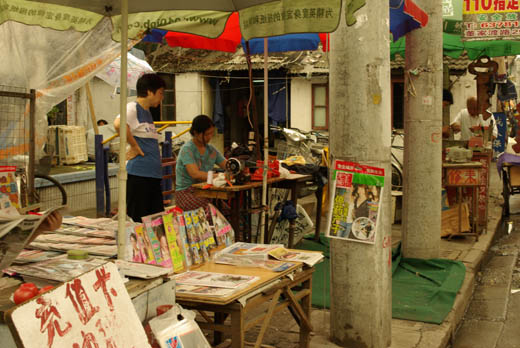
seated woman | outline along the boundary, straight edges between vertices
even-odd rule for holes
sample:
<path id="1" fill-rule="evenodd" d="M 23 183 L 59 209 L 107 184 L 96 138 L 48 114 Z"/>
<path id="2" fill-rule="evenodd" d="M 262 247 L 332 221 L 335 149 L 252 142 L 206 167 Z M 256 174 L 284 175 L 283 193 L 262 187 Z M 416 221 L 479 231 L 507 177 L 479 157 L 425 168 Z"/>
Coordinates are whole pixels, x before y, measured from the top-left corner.
<path id="1" fill-rule="evenodd" d="M 175 197 L 176 205 L 183 210 L 192 210 L 201 207 L 206 208 L 209 200 L 195 196 L 194 191 L 191 185 L 198 182 L 203 182 L 207 180 L 208 173 L 216 165 L 225 170 L 226 160 L 218 150 L 213 146 L 208 144 L 215 132 L 215 127 L 213 122 L 207 115 L 199 115 L 193 119 L 190 133 L 193 138 L 181 147 L 176 165 L 176 186 Z"/>

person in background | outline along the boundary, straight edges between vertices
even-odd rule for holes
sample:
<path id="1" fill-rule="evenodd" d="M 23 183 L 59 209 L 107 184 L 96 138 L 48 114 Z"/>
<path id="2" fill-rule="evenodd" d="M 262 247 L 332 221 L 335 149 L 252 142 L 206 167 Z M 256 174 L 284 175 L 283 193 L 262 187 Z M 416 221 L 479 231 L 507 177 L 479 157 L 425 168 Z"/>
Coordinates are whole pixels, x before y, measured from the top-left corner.
<path id="1" fill-rule="evenodd" d="M 102 119 L 101 119 L 97 121 L 97 125 L 100 126 L 107 125 L 108 123 L 106 120 Z"/>
<path id="2" fill-rule="evenodd" d="M 126 200 L 127 208 L 127 214 L 136 222 L 141 222 L 141 217 L 164 211 L 161 183 L 162 177 L 162 167 L 158 140 L 159 136 L 156 130 L 150 108 L 159 106 L 163 99 L 164 95 L 165 82 L 156 73 L 142 75 L 138 80 L 136 85 L 137 95 L 136 101 L 127 104 L 127 139 L 130 149 L 126 154 L 128 175 Z M 121 129 L 119 114 L 114 121 L 114 126 L 117 132 Z"/>
<path id="3" fill-rule="evenodd" d="M 443 109 L 452 105 L 453 105 L 453 96 L 451 92 L 447 89 L 443 89 L 443 96 L 442 103 Z M 450 134 L 450 127 L 451 126 L 447 125 L 442 127 L 442 133 L 444 138 L 448 138 Z"/>
<path id="4" fill-rule="evenodd" d="M 483 120 L 482 116 L 478 112 L 478 105 L 476 97 L 469 97 L 466 102 L 467 108 L 461 110 L 457 115 L 455 119 L 450 126 L 453 131 L 461 134 L 460 139 L 466 141 L 472 137 L 474 132 L 488 124 Z"/>
<path id="5" fill-rule="evenodd" d="M 195 196 L 194 191 L 191 185 L 198 182 L 203 182 L 207 180 L 208 174 L 216 165 L 225 170 L 226 160 L 220 152 L 213 146 L 209 143 L 215 132 L 215 127 L 213 122 L 207 115 L 199 115 L 193 119 L 190 131 L 192 139 L 183 145 L 179 153 L 176 165 L 176 184 L 175 197 L 176 205 L 183 210 L 192 210 L 201 207 L 206 208 L 209 200 Z"/>

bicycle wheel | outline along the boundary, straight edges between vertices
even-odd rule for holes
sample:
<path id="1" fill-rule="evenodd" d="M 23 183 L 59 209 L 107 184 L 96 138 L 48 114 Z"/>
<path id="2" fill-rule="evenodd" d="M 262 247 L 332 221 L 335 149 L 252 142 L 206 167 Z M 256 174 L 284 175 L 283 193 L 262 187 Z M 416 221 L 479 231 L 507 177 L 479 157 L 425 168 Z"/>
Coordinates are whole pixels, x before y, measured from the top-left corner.
<path id="1" fill-rule="evenodd" d="M 401 191 L 403 186 L 403 176 L 401 170 L 398 169 L 396 165 L 392 163 L 392 175 L 391 180 L 392 186 L 392 190 L 397 191 Z"/>
<path id="2" fill-rule="evenodd" d="M 67 205 L 67 195 L 66 191 L 62 185 L 54 178 L 50 176 L 42 174 L 35 174 L 35 201 L 41 203 L 43 209 L 47 209 L 53 206 L 60 205 Z"/>

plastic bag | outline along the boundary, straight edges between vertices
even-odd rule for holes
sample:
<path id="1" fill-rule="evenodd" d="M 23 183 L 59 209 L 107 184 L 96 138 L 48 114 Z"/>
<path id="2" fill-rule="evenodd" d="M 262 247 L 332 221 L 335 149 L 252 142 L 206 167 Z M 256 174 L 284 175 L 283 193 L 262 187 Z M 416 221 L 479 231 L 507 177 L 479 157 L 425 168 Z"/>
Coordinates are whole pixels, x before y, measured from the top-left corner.
<path id="1" fill-rule="evenodd" d="M 183 309 L 180 305 L 176 305 L 165 313 L 150 320 L 149 324 L 155 337 L 161 348 L 212 348 L 195 321 L 195 312 Z"/>

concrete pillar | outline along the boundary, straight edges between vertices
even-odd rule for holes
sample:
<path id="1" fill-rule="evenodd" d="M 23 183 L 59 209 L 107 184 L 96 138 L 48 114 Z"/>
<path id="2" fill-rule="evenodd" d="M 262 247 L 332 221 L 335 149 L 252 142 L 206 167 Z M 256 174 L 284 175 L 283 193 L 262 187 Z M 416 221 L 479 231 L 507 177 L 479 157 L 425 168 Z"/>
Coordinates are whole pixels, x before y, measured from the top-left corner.
<path id="1" fill-rule="evenodd" d="M 427 259 L 439 256 L 441 220 L 441 168 L 442 136 L 441 132 L 442 118 L 442 81 L 443 75 L 442 49 L 442 5 L 441 1 L 417 0 L 416 3 L 430 16 L 426 27 L 412 31 L 406 35 L 405 82 L 404 116 L 405 143 L 404 148 L 404 182 L 403 189 L 402 242 L 404 256 Z"/>
<path id="2" fill-rule="evenodd" d="M 365 347 L 380 348 L 390 346 L 391 336 L 391 265 L 390 261 L 391 233 L 390 215 L 391 185 L 390 154 L 391 122 L 389 42 L 389 1 L 367 1 L 365 6 L 356 12 L 357 23 L 347 28 L 343 15 L 339 27 L 331 36 L 329 87 L 330 113 L 330 147 L 332 157 L 384 168 L 386 173 L 380 213 L 374 245 L 335 239 L 331 240 L 331 340 L 344 347 Z M 347 8 L 344 0 L 342 8 Z"/>

